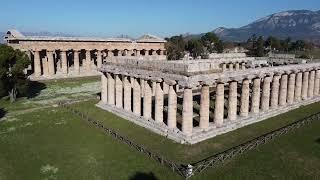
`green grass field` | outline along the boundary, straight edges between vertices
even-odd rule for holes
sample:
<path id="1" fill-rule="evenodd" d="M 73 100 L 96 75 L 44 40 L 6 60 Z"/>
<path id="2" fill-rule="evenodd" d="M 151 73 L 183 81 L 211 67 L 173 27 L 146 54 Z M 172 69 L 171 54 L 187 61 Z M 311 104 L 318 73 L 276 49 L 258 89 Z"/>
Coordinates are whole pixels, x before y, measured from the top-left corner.
<path id="1" fill-rule="evenodd" d="M 91 84 L 94 79 L 83 79 L 76 81 L 59 81 L 46 83 L 46 89 L 41 91 L 39 95 L 31 99 L 22 99 L 12 105 L 4 100 L 0 100 L 0 107 L 6 110 L 5 116 L 0 119 L 0 180 L 28 179 L 32 180 L 41 179 L 120 179 L 182 179 L 170 170 L 149 159 L 143 155 L 91 126 L 83 120 L 62 108 L 55 106 L 56 101 L 43 101 L 43 97 L 54 98 L 61 96 L 74 100 L 85 98 L 96 98 L 96 92 L 84 88 Z M 280 137 L 258 148 L 236 158 L 219 167 L 207 170 L 191 179 L 320 179 L 320 120 L 297 130 Z M 150 132 L 147 130 L 95 107 L 96 99 L 73 104 L 72 107 L 79 109 L 102 122 L 107 126 L 112 128 L 151 150 L 169 158 L 183 163 L 196 161 L 221 151 L 302 118 L 320 111 L 320 103 L 316 103 L 267 120 L 262 122 L 251 125 L 192 146 L 188 145 L 181 145 Z M 87 94 L 84 96 L 69 96 L 73 93 Z M 29 107 L 25 103 L 29 101 L 35 106 Z M 71 91 L 60 90 L 72 86 Z M 55 93 L 46 93 L 49 91 L 55 91 Z"/>

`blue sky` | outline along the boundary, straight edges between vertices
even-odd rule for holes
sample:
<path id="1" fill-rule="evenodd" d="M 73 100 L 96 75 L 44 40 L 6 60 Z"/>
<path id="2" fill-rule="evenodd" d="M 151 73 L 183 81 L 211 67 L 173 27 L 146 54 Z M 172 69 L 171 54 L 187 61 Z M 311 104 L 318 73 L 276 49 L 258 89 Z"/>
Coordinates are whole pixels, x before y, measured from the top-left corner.
<path id="1" fill-rule="evenodd" d="M 44 31 L 55 32 L 61 32 L 85 36 L 116 36 L 121 34 L 125 34 L 136 37 L 146 33 L 154 34 L 164 37 L 188 32 L 192 33 L 207 32 L 221 26 L 228 27 L 239 27 L 247 24 L 257 19 L 276 12 L 295 9 L 320 10 L 320 0 L 120 0 L 114 1 L 100 0 L 5 0 L 1 2 L 0 19 L 0 31 L 5 31 L 10 28 L 15 28 L 21 31 L 34 32 Z"/>

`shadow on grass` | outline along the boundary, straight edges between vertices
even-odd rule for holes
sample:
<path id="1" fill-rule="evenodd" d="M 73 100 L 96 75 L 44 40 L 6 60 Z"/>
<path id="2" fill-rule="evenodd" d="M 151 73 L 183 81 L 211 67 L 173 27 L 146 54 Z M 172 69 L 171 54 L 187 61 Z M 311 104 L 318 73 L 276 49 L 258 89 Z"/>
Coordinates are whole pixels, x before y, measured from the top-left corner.
<path id="1" fill-rule="evenodd" d="M 320 139 L 319 137 L 316 141 L 316 143 L 320 144 Z"/>
<path id="2" fill-rule="evenodd" d="M 30 81 L 29 83 L 29 87 L 28 91 L 27 96 L 28 99 L 33 98 L 39 95 L 42 90 L 47 88 L 46 85 L 46 84 L 36 81 Z"/>
<path id="3" fill-rule="evenodd" d="M 4 117 L 6 113 L 6 112 L 7 111 L 2 108 L 0 108 L 0 118 Z"/>
<path id="4" fill-rule="evenodd" d="M 157 180 L 156 176 L 152 173 L 154 172 L 146 173 L 140 172 L 136 172 L 133 176 L 128 179 L 133 180 Z"/>

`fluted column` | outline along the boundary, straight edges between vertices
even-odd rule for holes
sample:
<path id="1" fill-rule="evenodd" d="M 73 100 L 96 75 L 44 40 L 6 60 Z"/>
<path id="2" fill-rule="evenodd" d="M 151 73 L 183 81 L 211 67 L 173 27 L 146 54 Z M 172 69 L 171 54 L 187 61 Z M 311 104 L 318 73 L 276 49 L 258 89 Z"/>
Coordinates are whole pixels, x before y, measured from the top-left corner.
<path id="1" fill-rule="evenodd" d="M 145 89 L 145 80 L 144 79 L 140 79 L 141 93 L 141 97 L 144 97 Z"/>
<path id="2" fill-rule="evenodd" d="M 108 83 L 106 75 L 103 73 L 102 72 L 101 79 L 101 100 L 103 103 L 107 103 L 108 95 L 108 85 L 107 85 Z"/>
<path id="3" fill-rule="evenodd" d="M 128 77 L 123 77 L 124 94 L 124 109 L 127 111 L 131 111 L 131 84 L 129 82 Z"/>
<path id="4" fill-rule="evenodd" d="M 280 86 L 279 101 L 279 106 L 283 106 L 286 105 L 287 101 L 287 95 L 288 79 L 288 75 L 284 74 L 283 76 L 282 74 Z"/>
<path id="5" fill-rule="evenodd" d="M 155 121 L 161 123 L 159 122 L 163 122 L 163 106 L 164 104 L 163 91 L 161 87 L 161 83 L 159 82 L 156 83 L 155 101 Z"/>
<path id="6" fill-rule="evenodd" d="M 245 63 L 241 63 L 241 69 L 243 70 L 247 69 L 246 68 L 245 64 L 246 65 Z"/>
<path id="7" fill-rule="evenodd" d="M 229 85 L 229 89 L 228 106 L 228 119 L 231 121 L 235 121 L 237 117 L 237 82 L 233 81 L 235 82 L 230 82 Z"/>
<path id="8" fill-rule="evenodd" d="M 294 94 L 295 98 L 294 97 L 295 101 L 301 101 L 301 97 L 302 85 L 302 73 L 300 72 L 298 73 L 297 73 L 296 77 L 296 81 Z"/>
<path id="9" fill-rule="evenodd" d="M 317 70 L 316 72 L 315 79 L 314 94 L 316 96 L 318 96 L 320 91 L 319 87 L 320 89 L 320 70 Z"/>
<path id="10" fill-rule="evenodd" d="M 287 96 L 287 100 L 288 104 L 292 104 L 294 102 L 295 84 L 296 75 L 294 74 L 290 74 L 289 77 L 288 87 Z"/>
<path id="11" fill-rule="evenodd" d="M 207 129 L 209 126 L 209 111 L 210 103 L 209 86 L 207 85 L 203 85 L 201 89 L 201 93 L 200 108 L 200 123 L 199 125 L 201 129 Z"/>
<path id="12" fill-rule="evenodd" d="M 41 67 L 40 56 L 39 51 L 34 51 L 34 73 L 35 77 L 37 77 L 41 76 Z"/>
<path id="13" fill-rule="evenodd" d="M 45 76 L 48 76 L 49 75 L 48 62 L 47 57 L 46 56 L 42 58 L 43 75 Z"/>
<path id="14" fill-rule="evenodd" d="M 114 105 L 115 103 L 115 92 L 114 94 L 115 88 L 115 82 L 113 76 L 109 73 L 107 73 L 108 90 L 108 104 L 110 105 Z"/>
<path id="15" fill-rule="evenodd" d="M 53 51 L 47 51 L 48 62 L 49 76 L 54 76 L 55 72 L 55 64 L 53 56 Z"/>
<path id="16" fill-rule="evenodd" d="M 214 122 L 217 127 L 221 126 L 223 124 L 224 114 L 224 84 L 222 83 L 218 83 L 217 85 L 216 94 L 215 105 L 214 118 Z"/>
<path id="17" fill-rule="evenodd" d="M 235 70 L 237 70 L 237 72 L 240 68 L 239 63 L 236 63 L 235 66 Z"/>
<path id="18" fill-rule="evenodd" d="M 259 113 L 260 99 L 260 86 L 261 82 L 260 78 L 257 78 L 253 80 L 253 85 L 251 107 L 251 112 L 255 113 Z"/>
<path id="19" fill-rule="evenodd" d="M 155 96 L 156 88 L 156 82 L 154 80 L 152 83 L 152 95 Z"/>
<path id="20" fill-rule="evenodd" d="M 151 89 L 150 85 L 147 79 L 146 81 L 145 79 L 144 84 L 145 84 L 144 87 L 145 87 L 144 89 L 145 93 L 144 91 L 143 106 L 143 115 L 145 119 L 150 119 L 151 117 L 152 100 Z"/>
<path id="21" fill-rule="evenodd" d="M 264 112 L 269 110 L 270 102 L 270 89 L 271 77 L 265 77 L 264 79 L 263 86 L 262 95 L 261 106 L 261 110 Z"/>
<path id="22" fill-rule="evenodd" d="M 90 50 L 86 50 L 86 58 L 85 62 L 86 66 L 85 64 L 86 73 L 90 73 L 91 71 L 91 54 Z"/>
<path id="23" fill-rule="evenodd" d="M 227 70 L 226 64 L 224 62 L 222 65 L 222 69 L 223 71 Z"/>
<path id="24" fill-rule="evenodd" d="M 276 109 L 278 107 L 279 97 L 279 90 L 280 82 L 279 84 L 280 77 L 279 75 L 275 75 L 273 78 L 272 86 L 271 95 L 271 107 L 272 109 Z"/>
<path id="25" fill-rule="evenodd" d="M 133 110 L 134 114 L 138 115 L 139 117 L 141 114 L 141 88 L 139 82 L 137 78 L 134 78 L 134 82 L 133 95 Z"/>
<path id="26" fill-rule="evenodd" d="M 177 108 L 177 95 L 173 85 L 169 85 L 168 100 L 168 123 L 167 123 L 169 128 L 176 128 L 176 124 Z"/>
<path id="27" fill-rule="evenodd" d="M 229 65 L 229 70 L 232 71 L 233 71 L 233 64 L 231 62 Z"/>
<path id="28" fill-rule="evenodd" d="M 68 67 L 67 56 L 67 52 L 65 51 L 61 51 L 60 57 L 61 55 L 62 69 L 62 73 L 65 75 L 69 74 L 68 73 Z"/>
<path id="29" fill-rule="evenodd" d="M 308 93 L 308 97 L 311 98 L 314 96 L 314 90 L 315 76 L 315 71 L 311 71 L 310 73 L 309 80 L 309 86 Z"/>
<path id="30" fill-rule="evenodd" d="M 119 108 L 123 108 L 123 83 L 121 77 L 121 75 L 120 74 L 116 74 L 115 76 L 116 90 L 116 107 Z"/>
<path id="31" fill-rule="evenodd" d="M 302 90 L 302 100 L 306 100 L 308 96 L 307 97 L 308 93 L 309 77 L 309 72 L 304 72 L 303 75 Z"/>
<path id="32" fill-rule="evenodd" d="M 100 50 L 98 50 L 97 53 L 97 68 L 101 68 L 102 66 L 102 55 Z"/>
<path id="33" fill-rule="evenodd" d="M 183 103 L 182 126 L 182 132 L 188 136 L 189 136 L 192 134 L 193 126 L 193 100 L 192 89 L 190 88 L 185 88 L 184 90 L 183 99 Z"/>
<path id="34" fill-rule="evenodd" d="M 75 50 L 74 53 L 74 70 L 76 75 L 79 75 L 80 73 L 80 68 L 79 55 L 79 51 Z"/>
<path id="35" fill-rule="evenodd" d="M 249 109 L 249 89 L 250 91 L 249 85 L 249 81 L 248 79 L 244 79 L 242 83 L 241 100 L 240 112 L 240 116 L 245 117 L 249 116 L 248 115 Z"/>

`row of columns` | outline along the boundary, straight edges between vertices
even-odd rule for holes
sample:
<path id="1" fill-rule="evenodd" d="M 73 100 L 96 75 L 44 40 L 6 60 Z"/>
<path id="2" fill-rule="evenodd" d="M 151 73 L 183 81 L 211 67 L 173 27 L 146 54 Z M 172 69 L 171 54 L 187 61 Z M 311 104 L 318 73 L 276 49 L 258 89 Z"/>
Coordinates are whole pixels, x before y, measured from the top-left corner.
<path id="1" fill-rule="evenodd" d="M 80 50 L 66 51 L 58 51 L 60 52 L 46 50 L 45 56 L 41 56 L 43 51 L 33 51 L 34 59 L 34 76 L 38 77 L 42 75 L 47 76 L 53 76 L 55 75 L 60 64 L 55 64 L 57 62 L 61 63 L 61 71 L 63 75 L 69 74 L 71 64 L 68 60 L 68 56 L 70 55 L 72 56 L 74 71 L 73 73 L 76 75 L 80 75 L 80 61 L 79 57 Z M 92 71 L 92 67 L 96 66 L 98 68 L 102 68 L 103 60 L 108 57 L 121 56 L 140 56 L 145 55 L 143 56 L 156 55 L 164 55 L 164 50 L 115 50 L 111 51 L 99 50 L 95 50 L 96 60 L 96 64 L 91 55 L 91 50 L 85 50 L 85 58 L 82 60 L 85 71 L 89 73 Z M 60 58 L 57 57 L 59 53 Z"/>
<path id="2" fill-rule="evenodd" d="M 320 84 L 320 70 L 313 70 L 309 71 L 287 74 L 278 74 L 271 76 L 252 78 L 254 79 L 244 79 L 241 81 L 233 81 L 225 83 L 220 82 L 216 84 L 214 92 L 214 112 L 213 123 L 218 127 L 222 126 L 226 121 L 237 121 L 239 117 L 243 118 L 283 107 L 300 101 L 319 96 Z M 168 101 L 167 124 L 168 128 L 177 128 L 177 94 L 175 82 L 166 83 L 162 81 L 154 81 L 115 74 L 106 73 L 102 75 L 102 93 L 101 98 L 104 103 L 129 111 L 148 120 L 152 118 L 152 99 L 154 95 L 155 104 L 154 121 L 160 124 L 164 122 L 163 114 L 164 108 L 164 84 L 168 85 L 167 94 Z M 182 106 L 183 106 L 182 114 L 181 131 L 188 136 L 192 135 L 194 125 L 193 120 L 194 116 L 193 107 L 194 96 L 192 87 L 185 87 L 182 94 L 183 100 Z M 205 130 L 209 128 L 211 98 L 210 97 L 210 86 L 204 83 L 200 88 L 201 95 L 200 99 L 199 128 Z M 226 118 L 224 117 L 225 105 L 227 109 L 227 114 Z M 240 97 L 238 100 L 238 89 L 240 93 Z M 141 115 L 141 106 L 143 112 Z M 140 100 L 143 96 L 143 101 Z"/>
<path id="3" fill-rule="evenodd" d="M 229 70 L 230 71 L 236 70 L 234 71 L 241 70 L 245 70 L 246 68 L 246 63 L 244 62 L 237 62 L 233 63 L 223 63 L 222 62 L 221 67 L 223 71 Z"/>

